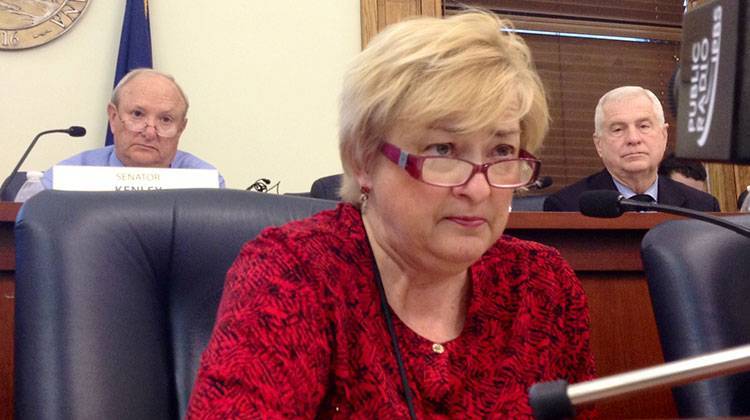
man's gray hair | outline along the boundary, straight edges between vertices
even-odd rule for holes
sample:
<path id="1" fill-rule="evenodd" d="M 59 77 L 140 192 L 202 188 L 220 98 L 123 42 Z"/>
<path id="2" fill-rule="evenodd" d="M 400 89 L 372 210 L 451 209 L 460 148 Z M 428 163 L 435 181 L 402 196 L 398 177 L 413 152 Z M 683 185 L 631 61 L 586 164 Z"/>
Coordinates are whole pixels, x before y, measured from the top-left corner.
<path id="1" fill-rule="evenodd" d="M 111 103 L 117 107 L 119 106 L 120 93 L 123 87 L 140 75 L 154 75 L 162 77 L 172 82 L 178 91 L 185 104 L 185 115 L 186 117 L 189 106 L 189 100 L 180 85 L 176 81 L 172 75 L 148 68 L 137 68 L 126 74 L 117 84 L 112 92 Z"/>
<path id="2" fill-rule="evenodd" d="M 609 91 L 600 98 L 595 110 L 595 134 L 600 135 L 603 128 L 602 125 L 604 122 L 604 113 L 603 108 L 606 103 L 613 101 L 618 101 L 622 99 L 644 94 L 652 103 L 655 116 L 658 124 L 662 126 L 665 124 L 665 120 L 663 108 L 657 96 L 650 90 L 637 86 L 622 86 Z"/>

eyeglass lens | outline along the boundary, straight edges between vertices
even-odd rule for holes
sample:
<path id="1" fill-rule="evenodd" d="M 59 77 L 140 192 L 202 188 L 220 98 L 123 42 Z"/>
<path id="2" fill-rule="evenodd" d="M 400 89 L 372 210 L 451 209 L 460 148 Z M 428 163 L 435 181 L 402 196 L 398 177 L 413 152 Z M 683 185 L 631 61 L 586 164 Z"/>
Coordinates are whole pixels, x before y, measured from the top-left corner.
<path id="1" fill-rule="evenodd" d="M 164 137 L 170 137 L 176 135 L 177 131 L 177 123 L 173 120 L 157 119 L 154 124 L 149 124 L 148 119 L 142 116 L 138 117 L 127 115 L 120 117 L 127 129 L 134 132 L 141 133 L 146 130 L 149 125 L 153 127 L 158 135 Z"/>
<path id="2" fill-rule="evenodd" d="M 428 183 L 447 186 L 464 184 L 472 175 L 474 165 L 462 160 L 446 158 L 429 158 L 424 160 L 422 168 L 422 180 Z M 533 176 L 535 168 L 534 162 L 523 160 L 505 160 L 489 165 L 487 169 L 487 177 L 490 184 L 498 187 L 523 185 L 529 182 Z"/>

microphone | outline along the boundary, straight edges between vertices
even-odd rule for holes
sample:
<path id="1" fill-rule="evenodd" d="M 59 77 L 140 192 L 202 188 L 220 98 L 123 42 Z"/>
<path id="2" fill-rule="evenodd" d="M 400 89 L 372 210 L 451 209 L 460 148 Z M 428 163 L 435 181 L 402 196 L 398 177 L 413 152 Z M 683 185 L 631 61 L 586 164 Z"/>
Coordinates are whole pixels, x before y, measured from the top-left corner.
<path id="1" fill-rule="evenodd" d="M 70 136 L 75 137 L 81 137 L 85 135 L 86 134 L 86 130 L 84 127 L 80 126 L 70 126 L 66 131 Z"/>
<path id="2" fill-rule="evenodd" d="M 517 190 L 518 195 L 525 195 L 526 192 L 533 190 L 541 190 L 546 188 L 553 184 L 553 179 L 549 176 L 541 176 L 535 181 L 527 187 L 522 187 Z"/>
<path id="3" fill-rule="evenodd" d="M 531 189 L 542 190 L 552 185 L 553 183 L 553 179 L 549 176 L 541 176 L 532 184 L 527 188 Z"/>
<path id="4" fill-rule="evenodd" d="M 661 204 L 653 202 L 645 202 L 634 200 L 624 198 L 618 191 L 606 190 L 595 190 L 584 192 L 579 199 L 579 205 L 581 213 L 589 217 L 610 218 L 618 217 L 627 211 L 637 211 L 641 210 L 650 211 L 656 211 L 684 216 L 700 220 L 726 228 L 746 237 L 750 238 L 750 229 L 744 226 L 730 222 L 725 219 L 702 212 L 681 207 Z"/>
<path id="5" fill-rule="evenodd" d="M 245 189 L 248 190 L 260 192 L 266 192 L 268 191 L 268 187 L 271 183 L 270 179 L 266 178 L 261 178 L 257 180 L 247 188 Z"/>
<path id="6" fill-rule="evenodd" d="M 83 137 L 86 133 L 86 128 L 79 126 L 72 126 L 66 129 L 56 129 L 39 132 L 34 138 L 23 154 L 19 161 L 0 187 L 0 197 L 2 196 L 11 180 L 18 172 L 19 169 L 40 137 L 47 134 L 54 133 L 65 133 L 73 137 Z"/>

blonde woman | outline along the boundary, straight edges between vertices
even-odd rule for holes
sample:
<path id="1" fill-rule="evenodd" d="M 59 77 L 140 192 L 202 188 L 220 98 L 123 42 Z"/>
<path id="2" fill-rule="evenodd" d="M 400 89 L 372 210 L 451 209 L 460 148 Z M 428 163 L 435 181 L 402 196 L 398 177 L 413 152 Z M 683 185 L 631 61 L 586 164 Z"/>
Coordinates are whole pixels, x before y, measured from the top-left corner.
<path id="1" fill-rule="evenodd" d="M 533 156 L 549 126 L 546 99 L 526 46 L 519 37 L 502 29 L 509 24 L 487 13 L 474 11 L 444 19 L 420 18 L 393 25 L 377 36 L 357 58 L 346 75 L 340 111 L 340 148 L 344 171 L 342 202 L 337 208 L 279 228 L 270 229 L 245 246 L 229 273 L 213 336 L 205 352 L 189 410 L 190 418 L 282 417 L 289 418 L 471 418 L 531 416 L 526 391 L 534 382 L 562 378 L 574 383 L 593 377 L 586 300 L 576 276 L 554 248 L 503 236 L 514 189 L 534 182 L 540 165 Z"/>

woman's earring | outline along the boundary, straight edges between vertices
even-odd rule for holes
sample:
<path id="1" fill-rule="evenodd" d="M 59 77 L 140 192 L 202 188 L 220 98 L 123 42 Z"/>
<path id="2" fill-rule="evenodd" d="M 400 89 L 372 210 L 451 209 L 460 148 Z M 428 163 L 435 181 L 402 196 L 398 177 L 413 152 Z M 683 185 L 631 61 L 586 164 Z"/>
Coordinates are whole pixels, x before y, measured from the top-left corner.
<path id="1" fill-rule="evenodd" d="M 369 198 L 370 189 L 367 187 L 363 186 L 359 189 L 361 193 L 359 198 L 361 211 L 363 214 L 365 211 L 367 202 Z"/>

